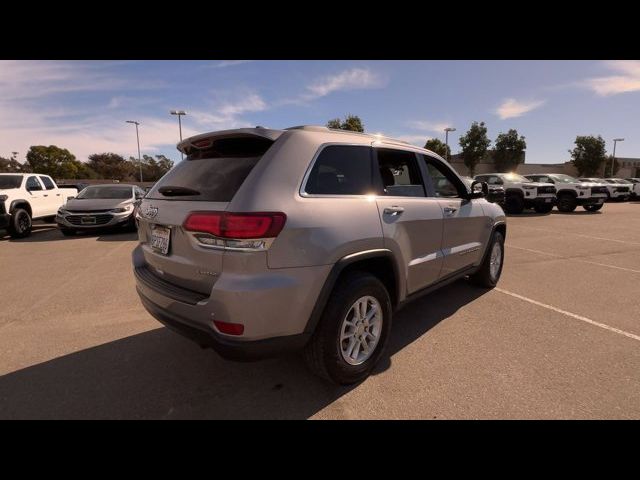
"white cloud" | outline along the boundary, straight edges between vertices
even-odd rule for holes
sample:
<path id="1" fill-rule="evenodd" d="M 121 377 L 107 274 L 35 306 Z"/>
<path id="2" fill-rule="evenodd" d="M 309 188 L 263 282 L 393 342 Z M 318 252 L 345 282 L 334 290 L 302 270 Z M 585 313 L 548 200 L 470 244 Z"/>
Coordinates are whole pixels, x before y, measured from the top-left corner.
<path id="1" fill-rule="evenodd" d="M 418 121 L 411 121 L 407 122 L 408 126 L 413 129 L 428 132 L 436 132 L 440 133 L 444 131 L 444 129 L 451 126 L 451 124 L 446 122 L 437 122 L 417 120 Z"/>
<path id="2" fill-rule="evenodd" d="M 519 117 L 541 106 L 546 102 L 543 100 L 520 101 L 512 98 L 506 98 L 499 107 L 496 108 L 495 113 L 502 119 L 514 118 Z"/>
<path id="3" fill-rule="evenodd" d="M 603 64 L 612 71 L 613 75 L 593 78 L 585 80 L 582 84 L 600 96 L 607 96 L 636 91 L 640 91 L 640 61 L 608 61 Z"/>
<path id="4" fill-rule="evenodd" d="M 352 68 L 333 75 L 326 76 L 307 86 L 307 93 L 303 95 L 303 100 L 308 100 L 323 97 L 337 91 L 361 89 L 379 88 L 384 86 L 384 81 L 379 75 L 366 68 Z"/>

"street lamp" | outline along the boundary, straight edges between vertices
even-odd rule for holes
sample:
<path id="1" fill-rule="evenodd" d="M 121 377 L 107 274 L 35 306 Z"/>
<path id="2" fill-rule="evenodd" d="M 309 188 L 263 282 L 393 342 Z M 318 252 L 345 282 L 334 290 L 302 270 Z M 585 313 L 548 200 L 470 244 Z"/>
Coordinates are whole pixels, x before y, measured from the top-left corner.
<path id="1" fill-rule="evenodd" d="M 182 142 L 181 120 L 181 116 L 185 115 L 188 113 L 182 110 L 171 110 L 170 113 L 172 115 L 176 115 L 178 116 L 179 126 L 180 138 L 180 142 Z M 183 158 L 183 154 L 181 150 L 181 161 Z"/>
<path id="2" fill-rule="evenodd" d="M 135 124 L 136 128 L 137 143 L 138 149 L 138 158 L 140 170 L 140 181 L 142 184 L 143 180 L 142 171 L 142 167 L 140 151 L 140 147 L 139 136 L 138 127 L 140 123 L 136 121 L 128 120 L 125 122 L 128 123 Z"/>
<path id="3" fill-rule="evenodd" d="M 613 139 L 614 143 L 613 153 L 611 167 L 611 177 L 613 177 L 614 166 L 615 158 L 616 145 L 618 141 L 624 141 L 624 138 L 615 138 L 617 139 Z"/>
<path id="4" fill-rule="evenodd" d="M 446 158 L 445 158 L 448 162 L 449 158 L 448 139 L 448 133 L 451 132 L 456 131 L 456 128 L 448 127 L 447 127 L 444 129 L 446 137 L 445 144 L 445 154 Z"/>

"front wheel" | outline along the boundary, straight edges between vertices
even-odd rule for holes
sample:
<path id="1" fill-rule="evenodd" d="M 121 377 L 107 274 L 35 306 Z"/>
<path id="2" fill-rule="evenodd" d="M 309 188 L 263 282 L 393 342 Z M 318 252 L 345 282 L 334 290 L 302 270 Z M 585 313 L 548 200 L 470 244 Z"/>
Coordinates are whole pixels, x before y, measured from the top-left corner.
<path id="1" fill-rule="evenodd" d="M 506 213 L 513 214 L 519 214 L 523 212 L 524 208 L 524 202 L 523 198 L 518 195 L 508 195 L 505 200 L 505 207 L 504 209 Z"/>
<path id="2" fill-rule="evenodd" d="M 9 233 L 12 238 L 23 238 L 27 237 L 31 234 L 32 226 L 32 220 L 29 212 L 20 208 L 16 208 L 13 212 L 11 216 L 11 220 L 8 229 Z"/>
<path id="3" fill-rule="evenodd" d="M 593 212 L 600 210 L 603 206 L 603 204 L 597 204 L 593 205 L 584 205 L 583 207 L 586 211 Z"/>
<path id="4" fill-rule="evenodd" d="M 558 199 L 557 207 L 559 211 L 566 213 L 572 212 L 576 209 L 577 205 L 576 199 L 571 195 L 561 195 Z"/>
<path id="5" fill-rule="evenodd" d="M 330 297 L 320 321 L 304 352 L 305 359 L 309 367 L 315 374 L 338 384 L 351 384 L 365 379 L 369 374 L 381 357 L 388 340 L 392 321 L 392 309 L 389 294 L 380 280 L 371 274 L 363 272 L 353 272 L 339 281 Z"/>
<path id="6" fill-rule="evenodd" d="M 488 288 L 492 288 L 496 286 L 501 275 L 504 259 L 504 236 L 500 231 L 494 231 L 482 264 L 477 272 L 470 276 L 470 280 L 477 285 Z"/>

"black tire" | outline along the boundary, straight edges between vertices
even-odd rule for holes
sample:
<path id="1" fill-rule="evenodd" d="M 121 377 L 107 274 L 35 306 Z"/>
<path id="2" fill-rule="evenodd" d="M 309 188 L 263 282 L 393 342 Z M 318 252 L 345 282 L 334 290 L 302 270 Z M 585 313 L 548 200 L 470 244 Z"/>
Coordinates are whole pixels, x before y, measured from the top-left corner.
<path id="1" fill-rule="evenodd" d="M 21 208 L 16 208 L 11 215 L 10 223 L 8 227 L 8 232 L 12 238 L 23 238 L 27 237 L 31 234 L 32 226 L 32 222 L 31 217 L 28 211 Z"/>
<path id="2" fill-rule="evenodd" d="M 484 256 L 483 262 L 477 272 L 470 276 L 471 282 L 479 286 L 487 288 L 494 288 L 497 284 L 500 278 L 504 263 L 504 237 L 502 233 L 496 230 L 492 235 L 492 236 Z M 492 251 L 496 242 L 500 247 L 500 263 L 498 271 L 495 275 L 491 275 Z"/>
<path id="3" fill-rule="evenodd" d="M 583 207 L 586 211 L 593 212 L 598 211 L 603 208 L 603 204 L 597 204 L 593 205 L 584 205 Z"/>
<path id="4" fill-rule="evenodd" d="M 365 272 L 353 272 L 338 281 L 328 301 L 322 316 L 311 339 L 304 349 L 304 356 L 307 364 L 311 371 L 317 375 L 335 383 L 344 385 L 358 382 L 366 378 L 384 353 L 392 323 L 392 309 L 390 297 L 385 287 L 377 277 Z M 343 321 L 349 313 L 355 302 L 363 296 L 370 296 L 375 298 L 381 307 L 383 317 L 379 339 L 370 357 L 358 365 L 353 365 L 346 362 L 342 355 L 339 338 Z"/>
<path id="5" fill-rule="evenodd" d="M 505 207 L 504 209 L 506 213 L 513 214 L 519 214 L 523 212 L 524 208 L 524 200 L 521 196 L 517 195 L 507 195 L 505 202 Z"/>
<path id="6" fill-rule="evenodd" d="M 74 236 L 76 233 L 76 231 L 77 230 L 60 227 L 60 229 L 61 233 L 65 236 Z"/>
<path id="7" fill-rule="evenodd" d="M 538 213 L 544 214 L 549 213 L 551 212 L 553 208 L 553 204 L 537 204 L 534 206 L 534 210 Z"/>
<path id="8" fill-rule="evenodd" d="M 573 212 L 577 206 L 576 198 L 569 194 L 563 194 L 558 197 L 557 207 L 560 212 L 567 213 Z"/>

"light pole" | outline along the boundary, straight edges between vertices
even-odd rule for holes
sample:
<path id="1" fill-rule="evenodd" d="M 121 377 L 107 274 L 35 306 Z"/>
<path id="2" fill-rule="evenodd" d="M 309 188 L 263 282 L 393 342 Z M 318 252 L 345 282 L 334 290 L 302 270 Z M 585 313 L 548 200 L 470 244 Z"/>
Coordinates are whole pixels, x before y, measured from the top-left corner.
<path id="1" fill-rule="evenodd" d="M 613 153 L 611 167 L 611 177 L 613 177 L 614 173 L 613 174 L 615 158 L 616 144 L 619 141 L 624 141 L 624 138 L 615 138 L 617 139 L 613 139 L 614 143 Z"/>
<path id="2" fill-rule="evenodd" d="M 138 127 L 140 123 L 136 121 L 128 120 L 125 122 L 128 123 L 135 124 L 136 128 L 137 143 L 138 151 L 138 158 L 140 170 L 140 181 L 142 184 L 143 180 L 142 171 L 142 167 L 140 151 L 140 147 L 139 136 Z"/>
<path id="3" fill-rule="evenodd" d="M 169 114 L 178 116 L 179 126 L 180 138 L 180 142 L 182 142 L 181 120 L 181 116 L 185 115 L 188 113 L 183 110 L 171 110 Z M 183 158 L 183 154 L 181 150 L 181 161 Z"/>
<path id="4" fill-rule="evenodd" d="M 447 127 L 444 129 L 445 133 L 445 156 L 447 161 L 449 160 L 449 156 L 448 139 L 448 133 L 451 132 L 456 131 L 456 128 L 448 127 Z"/>

